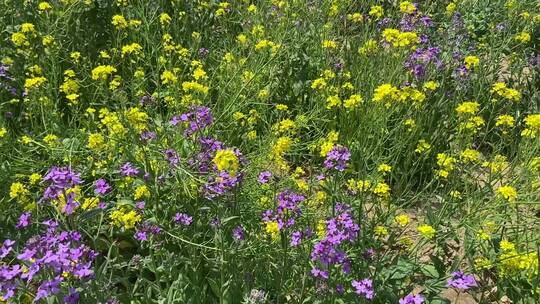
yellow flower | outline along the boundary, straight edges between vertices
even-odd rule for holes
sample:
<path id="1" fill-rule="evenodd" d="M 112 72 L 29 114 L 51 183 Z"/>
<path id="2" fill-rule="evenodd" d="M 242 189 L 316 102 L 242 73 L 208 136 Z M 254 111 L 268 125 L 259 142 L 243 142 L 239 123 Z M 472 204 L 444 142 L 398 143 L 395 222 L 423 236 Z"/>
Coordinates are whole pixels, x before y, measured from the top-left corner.
<path id="1" fill-rule="evenodd" d="M 320 238 L 324 237 L 326 233 L 326 224 L 325 220 L 322 220 L 322 219 L 317 222 L 316 231 L 317 236 Z"/>
<path id="2" fill-rule="evenodd" d="M 347 109 L 351 109 L 356 107 L 361 103 L 363 102 L 363 99 L 361 95 L 357 94 L 353 94 L 347 99 L 343 102 L 343 106 Z"/>
<path id="3" fill-rule="evenodd" d="M 207 77 L 207 75 L 205 71 L 200 67 L 199 67 L 195 69 L 193 73 L 193 78 L 196 80 L 202 79 L 206 79 Z"/>
<path id="4" fill-rule="evenodd" d="M 515 244 L 512 243 L 505 239 L 503 239 L 500 243 L 500 249 L 503 251 L 515 251 Z"/>
<path id="5" fill-rule="evenodd" d="M 420 141 L 419 139 L 417 146 L 415 150 L 416 153 L 421 153 L 429 151 L 431 148 L 431 146 L 426 140 L 422 139 Z"/>
<path id="6" fill-rule="evenodd" d="M 175 74 L 171 71 L 169 70 L 165 70 L 161 75 L 160 79 L 161 77 L 162 84 L 166 85 L 169 84 L 174 84 L 176 83 L 178 79 Z"/>
<path id="7" fill-rule="evenodd" d="M 332 108 L 340 106 L 342 102 L 338 95 L 333 95 L 328 97 L 327 97 L 326 101 L 327 103 L 326 108 L 328 109 L 332 109 Z"/>
<path id="8" fill-rule="evenodd" d="M 57 143 L 58 137 L 56 135 L 52 134 L 49 134 L 45 136 L 43 140 L 47 145 L 52 146 Z"/>
<path id="9" fill-rule="evenodd" d="M 21 32 L 13 32 L 11 36 L 11 40 L 15 45 L 19 47 L 24 46 L 29 46 L 29 43 L 25 34 Z"/>
<path id="10" fill-rule="evenodd" d="M 277 104 L 276 107 L 277 110 L 280 111 L 286 111 L 288 110 L 288 106 L 284 104 Z"/>
<path id="11" fill-rule="evenodd" d="M 101 79 L 102 80 L 106 80 L 108 76 L 118 71 L 113 67 L 109 65 L 100 65 L 93 69 L 91 73 L 92 75 L 92 79 L 95 80 Z"/>
<path id="12" fill-rule="evenodd" d="M 363 21 L 363 15 L 360 13 L 352 13 L 354 14 L 349 14 L 347 15 L 347 19 L 353 21 L 351 22 L 359 23 Z"/>
<path id="13" fill-rule="evenodd" d="M 257 132 L 254 130 L 250 131 L 249 131 L 246 136 L 247 139 L 250 140 L 255 140 L 257 137 Z"/>
<path id="14" fill-rule="evenodd" d="M 424 237 L 428 239 L 429 239 L 433 238 L 436 234 L 436 230 L 431 226 L 426 224 L 424 224 L 417 227 L 418 232 Z"/>
<path id="15" fill-rule="evenodd" d="M 496 191 L 499 196 L 503 198 L 509 202 L 513 202 L 516 200 L 517 196 L 517 192 L 515 188 L 511 186 L 506 186 L 508 185 L 504 186 L 500 186 Z"/>
<path id="16" fill-rule="evenodd" d="M 540 114 L 532 114 L 527 116 L 524 120 L 526 127 L 522 132 L 521 135 L 524 137 L 531 138 L 535 138 L 538 133 L 539 131 L 540 133 Z"/>
<path id="17" fill-rule="evenodd" d="M 402 1 L 400 4 L 399 9 L 400 7 L 400 12 L 407 14 L 411 14 L 415 12 L 416 10 L 416 8 L 414 4 L 408 1 Z"/>
<path id="18" fill-rule="evenodd" d="M 37 173 L 34 173 L 29 176 L 29 181 L 31 185 L 35 185 L 39 183 L 41 179 L 41 175 Z"/>
<path id="19" fill-rule="evenodd" d="M 270 222 L 266 222 L 266 226 L 265 229 L 266 233 L 270 234 L 272 238 L 272 239 L 276 239 L 278 237 L 279 233 L 279 226 L 277 222 L 275 221 L 268 221 Z"/>
<path id="20" fill-rule="evenodd" d="M 291 133 L 295 133 L 296 124 L 293 120 L 289 119 L 285 119 L 281 121 L 273 126 L 272 129 L 273 129 L 277 131 L 277 134 L 289 132 L 290 131 Z"/>
<path id="21" fill-rule="evenodd" d="M 461 152 L 461 159 L 465 162 L 474 162 L 478 161 L 480 156 L 480 152 L 476 150 L 470 149 L 465 149 L 465 150 Z"/>
<path id="22" fill-rule="evenodd" d="M 123 29 L 128 27 L 128 23 L 125 18 L 121 15 L 114 15 L 111 22 L 116 28 L 117 29 Z"/>
<path id="23" fill-rule="evenodd" d="M 520 101 L 521 97 L 521 93 L 518 91 L 514 89 L 510 88 L 507 87 L 505 83 L 501 82 L 496 82 L 492 87 L 491 92 L 509 100 L 517 102 Z"/>
<path id="24" fill-rule="evenodd" d="M 128 121 L 136 130 L 140 132 L 147 128 L 147 122 L 149 118 L 148 114 L 143 111 L 139 110 L 141 109 L 137 107 L 132 107 L 127 110 L 125 114 Z"/>
<path id="25" fill-rule="evenodd" d="M 439 86 L 439 84 L 437 82 L 433 81 L 429 81 L 425 83 L 424 84 L 423 86 L 424 90 L 429 90 L 433 91 L 437 89 Z"/>
<path id="26" fill-rule="evenodd" d="M 515 124 L 515 118 L 509 115 L 501 115 L 497 117 L 496 122 L 496 126 L 509 127 L 513 127 Z"/>
<path id="27" fill-rule="evenodd" d="M 99 199 L 96 197 L 92 197 L 90 198 L 85 198 L 81 206 L 82 209 L 85 210 L 93 209 L 97 208 L 97 207 L 99 203 Z"/>
<path id="28" fill-rule="evenodd" d="M 531 37 L 530 33 L 524 31 L 518 34 L 514 37 L 515 40 L 521 43 L 527 43 L 531 41 Z"/>
<path id="29" fill-rule="evenodd" d="M 408 215 L 404 214 L 400 214 L 396 216 L 395 219 L 396 222 L 399 226 L 404 227 L 409 223 L 410 219 Z"/>
<path id="30" fill-rule="evenodd" d="M 111 213 L 109 217 L 114 225 L 118 227 L 122 227 L 125 229 L 131 229 L 135 227 L 137 223 L 138 223 L 142 220 L 141 216 L 134 211 L 132 210 L 128 212 L 125 211 L 127 210 L 122 209 L 120 210 L 116 210 Z"/>
<path id="31" fill-rule="evenodd" d="M 38 77 L 26 78 L 25 81 L 24 85 L 25 89 L 29 90 L 40 87 L 40 86 L 44 84 L 47 80 L 45 77 L 40 76 Z"/>
<path id="32" fill-rule="evenodd" d="M 479 62 L 480 62 L 479 58 L 475 56 L 466 56 L 464 60 L 465 66 L 468 68 L 466 69 L 471 69 L 475 68 L 479 66 Z"/>
<path id="33" fill-rule="evenodd" d="M 54 37 L 50 35 L 47 35 L 43 37 L 42 42 L 43 46 L 47 47 L 50 46 L 54 43 Z"/>
<path id="34" fill-rule="evenodd" d="M 52 9 L 52 6 L 47 2 L 40 2 L 38 5 L 38 10 L 43 11 L 48 11 Z"/>
<path id="35" fill-rule="evenodd" d="M 372 6 L 368 14 L 371 16 L 375 17 L 377 19 L 382 17 L 384 13 L 384 10 L 382 6 Z"/>
<path id="36" fill-rule="evenodd" d="M 134 195 L 134 199 L 137 200 L 141 199 L 142 198 L 146 198 L 150 197 L 150 192 L 147 186 L 145 185 L 139 185 L 135 190 Z"/>
<path id="37" fill-rule="evenodd" d="M 247 36 L 243 34 L 239 34 L 237 37 L 237 41 L 241 44 L 243 44 L 243 45 L 247 43 Z"/>
<path id="38" fill-rule="evenodd" d="M 160 16 L 160 22 L 162 26 L 169 25 L 172 20 L 172 18 L 166 13 L 161 13 Z"/>
<path id="39" fill-rule="evenodd" d="M 104 148 L 105 146 L 105 139 L 103 135 L 99 133 L 91 133 L 90 135 L 89 133 L 87 147 L 92 150 L 100 150 Z"/>
<path id="40" fill-rule="evenodd" d="M 35 32 L 35 26 L 31 23 L 23 23 L 21 26 L 21 32 L 26 33 L 31 33 Z"/>
<path id="41" fill-rule="evenodd" d="M 369 39 L 362 47 L 360 47 L 358 51 L 360 55 L 367 56 L 374 54 L 377 50 L 378 49 L 378 45 L 377 41 L 373 39 Z"/>
<path id="42" fill-rule="evenodd" d="M 372 192 L 380 197 L 381 197 L 385 198 L 389 196 L 390 188 L 390 186 L 384 182 L 378 182 Z"/>
<path id="43" fill-rule="evenodd" d="M 238 170 L 239 165 L 239 161 L 236 155 L 233 150 L 229 149 L 223 150 L 218 150 L 215 155 L 212 161 L 216 166 L 219 171 L 226 171 L 233 174 Z"/>
<path id="44" fill-rule="evenodd" d="M 399 90 L 397 88 L 390 84 L 382 84 L 375 89 L 373 97 L 373 101 L 376 102 L 385 102 L 386 107 L 390 107 L 390 102 L 398 99 Z"/>
<path id="45" fill-rule="evenodd" d="M 311 86 L 312 89 L 321 89 L 325 88 L 327 83 L 326 82 L 324 78 L 318 78 L 314 80 L 313 79 Z"/>
<path id="46" fill-rule="evenodd" d="M 197 82 L 190 81 L 186 81 L 182 83 L 182 89 L 186 92 L 192 91 L 199 92 L 205 94 L 207 94 L 209 90 L 210 89 L 206 86 Z"/>
<path id="47" fill-rule="evenodd" d="M 1 128 L 0 129 L 0 138 L 6 137 L 5 136 L 7 133 L 7 129 L 3 127 Z"/>
<path id="48" fill-rule="evenodd" d="M 337 47 L 337 43 L 335 41 L 331 40 L 324 40 L 322 43 L 322 47 L 328 49 L 335 49 Z"/>
<path id="49" fill-rule="evenodd" d="M 11 199 L 20 198 L 24 197 L 29 194 L 29 190 L 23 184 L 19 182 L 15 182 L 11 184 L 10 189 L 9 195 Z"/>
<path id="50" fill-rule="evenodd" d="M 379 237 L 384 237 L 388 235 L 388 229 L 386 227 L 378 225 L 374 229 L 374 234 Z"/>
<path id="51" fill-rule="evenodd" d="M 30 137 L 26 135 L 25 135 L 23 136 L 22 136 L 20 141 L 25 145 L 27 145 L 33 142 L 33 139 Z"/>
<path id="52" fill-rule="evenodd" d="M 327 157 L 326 156 L 333 148 L 339 137 L 339 132 L 334 131 L 330 131 L 326 138 L 326 139 L 321 145 L 320 155 L 323 157 Z"/>
<path id="53" fill-rule="evenodd" d="M 416 44 L 420 41 L 416 33 L 412 32 L 402 32 L 397 29 L 388 28 L 383 31 L 382 35 L 385 41 L 391 44 L 395 47 L 403 47 Z"/>
<path id="54" fill-rule="evenodd" d="M 456 112 L 459 114 L 476 114 L 479 110 L 479 106 L 480 106 L 477 102 L 471 101 L 467 102 L 463 102 L 456 107 Z"/>
<path id="55" fill-rule="evenodd" d="M 392 168 L 391 166 L 385 163 L 383 163 L 379 165 L 377 171 L 382 173 L 385 174 L 391 172 Z"/>
<path id="56" fill-rule="evenodd" d="M 460 192 L 456 190 L 453 190 L 449 192 L 449 196 L 452 198 L 457 199 L 461 199 L 462 197 L 461 192 Z"/>
<path id="57" fill-rule="evenodd" d="M 133 54 L 136 55 L 137 55 L 141 54 L 142 50 L 142 48 L 140 44 L 136 43 L 134 43 L 127 45 L 123 46 L 121 51 L 122 53 L 122 57 Z"/>
<path id="58" fill-rule="evenodd" d="M 449 16 L 454 14 L 453 13 L 456 11 L 457 5 L 456 7 L 456 3 L 452 2 L 450 3 L 446 6 L 446 12 Z"/>

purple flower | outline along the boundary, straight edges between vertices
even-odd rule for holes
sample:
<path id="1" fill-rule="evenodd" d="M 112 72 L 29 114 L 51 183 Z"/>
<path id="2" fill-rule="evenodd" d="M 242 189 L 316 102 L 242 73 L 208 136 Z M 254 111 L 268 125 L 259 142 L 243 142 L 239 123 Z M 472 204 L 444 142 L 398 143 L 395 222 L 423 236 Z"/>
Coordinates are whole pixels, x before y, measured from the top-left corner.
<path id="1" fill-rule="evenodd" d="M 154 103 L 155 102 L 155 98 L 153 96 L 149 95 L 144 95 L 140 97 L 139 102 L 141 106 L 149 105 Z"/>
<path id="2" fill-rule="evenodd" d="M 298 247 L 296 246 L 300 245 L 302 238 L 302 233 L 299 231 L 294 231 L 291 235 L 291 241 L 290 243 L 292 247 Z"/>
<path id="3" fill-rule="evenodd" d="M 50 168 L 46 175 L 43 177 L 43 181 L 50 184 L 45 190 L 43 196 L 46 199 L 57 199 L 65 190 L 73 187 L 82 183 L 82 181 L 80 178 L 80 174 L 73 171 L 68 167 L 64 167 L 60 168 L 55 166 L 55 167 Z"/>
<path id="4" fill-rule="evenodd" d="M 27 227 L 30 223 L 31 215 L 32 214 L 28 212 L 24 212 L 19 218 L 19 220 L 16 226 L 17 229 L 21 229 Z"/>
<path id="5" fill-rule="evenodd" d="M 207 48 L 201 47 L 203 48 L 199 48 L 198 52 L 200 57 L 203 58 L 204 58 L 209 54 L 209 50 Z"/>
<path id="6" fill-rule="evenodd" d="M 8 239 L 6 239 L 3 243 L 2 247 L 0 247 L 0 259 L 2 259 L 8 255 L 12 250 L 12 248 L 15 243 L 16 242 Z"/>
<path id="7" fill-rule="evenodd" d="M 179 164 L 180 160 L 180 159 L 177 152 L 173 149 L 166 149 L 164 153 L 166 158 L 171 166 L 174 167 L 175 167 Z"/>
<path id="8" fill-rule="evenodd" d="M 174 217 L 174 221 L 185 226 L 189 226 L 192 222 L 193 218 L 187 214 L 183 213 L 176 213 Z"/>
<path id="9" fill-rule="evenodd" d="M 97 179 L 95 183 L 95 193 L 98 195 L 105 195 L 110 189 L 111 188 L 105 179 Z"/>
<path id="10" fill-rule="evenodd" d="M 138 173 L 139 175 L 139 169 L 138 169 L 131 164 L 130 162 L 126 162 L 121 166 L 120 171 L 121 175 L 125 177 L 132 177 L 137 175 Z"/>
<path id="11" fill-rule="evenodd" d="M 347 162 L 349 161 L 351 155 L 349 151 L 346 147 L 340 146 L 335 146 L 327 155 L 325 160 L 324 165 L 326 169 L 335 169 L 339 171 L 344 171 L 347 166 Z"/>
<path id="12" fill-rule="evenodd" d="M 159 226 L 152 224 L 148 221 L 145 221 L 139 228 L 136 232 L 134 236 L 136 240 L 143 242 L 148 240 L 148 236 L 149 234 L 154 235 L 160 234 L 162 230 Z"/>
<path id="13" fill-rule="evenodd" d="M 214 229 L 219 229 L 221 227 L 221 223 L 220 219 L 216 217 L 217 218 L 212 218 L 210 221 L 209 225 Z"/>
<path id="14" fill-rule="evenodd" d="M 80 296 L 78 292 L 77 292 L 75 288 L 71 288 L 69 289 L 69 293 L 68 295 L 64 297 L 64 302 L 67 304 L 75 304 L 79 302 Z"/>
<path id="15" fill-rule="evenodd" d="M 147 131 L 143 131 L 140 135 L 140 139 L 145 143 L 147 143 L 155 139 L 156 137 L 156 133 L 151 131 L 145 130 Z"/>
<path id="16" fill-rule="evenodd" d="M 186 126 L 184 133 L 185 136 L 191 136 L 196 132 L 205 128 L 213 123 L 213 117 L 209 108 L 200 106 L 198 107 L 192 107 L 189 112 L 181 114 L 180 116 L 173 116 L 169 123 L 174 126 L 181 122 L 185 124 Z"/>
<path id="17" fill-rule="evenodd" d="M 473 275 L 466 275 L 461 271 L 457 271 L 452 273 L 452 278 L 448 279 L 447 282 L 447 286 L 463 290 L 466 290 L 477 286 L 477 283 Z"/>
<path id="18" fill-rule="evenodd" d="M 356 294 L 364 296 L 365 298 L 369 300 L 373 299 L 373 298 L 375 294 L 373 288 L 373 282 L 371 279 L 367 278 L 359 281 L 353 280 L 352 283 L 353 288 L 355 288 L 355 292 Z"/>
<path id="19" fill-rule="evenodd" d="M 238 226 L 234 228 L 232 232 L 233 239 L 237 240 L 235 241 L 240 241 L 245 239 L 245 231 L 242 226 Z"/>
<path id="20" fill-rule="evenodd" d="M 323 270 L 321 270 L 317 268 L 313 268 L 312 267 L 311 274 L 314 278 L 318 278 L 327 279 L 329 278 L 328 272 Z"/>
<path id="21" fill-rule="evenodd" d="M 373 258 L 375 254 L 375 250 L 372 248 L 368 248 L 367 251 L 366 249 L 362 255 L 364 259 L 369 260 L 373 259 Z"/>
<path id="22" fill-rule="evenodd" d="M 135 207 L 140 210 L 143 210 L 145 207 L 145 201 L 139 201 L 135 203 Z"/>
<path id="23" fill-rule="evenodd" d="M 44 281 L 38 288 L 34 301 L 36 301 L 40 299 L 50 297 L 48 296 L 52 295 L 56 294 L 60 292 L 60 282 L 62 281 L 61 277 L 56 277 L 55 279 L 48 281 Z"/>
<path id="24" fill-rule="evenodd" d="M 135 239 L 142 242 L 143 241 L 147 241 L 147 235 L 146 231 L 140 230 L 135 233 Z"/>
<path id="25" fill-rule="evenodd" d="M 260 173 L 258 177 L 258 182 L 261 184 L 265 184 L 269 182 L 272 176 L 272 173 L 269 171 L 264 171 Z"/>
<path id="26" fill-rule="evenodd" d="M 399 300 L 399 304 L 420 304 L 424 303 L 424 298 L 422 295 L 418 294 L 409 294 L 403 298 Z"/>

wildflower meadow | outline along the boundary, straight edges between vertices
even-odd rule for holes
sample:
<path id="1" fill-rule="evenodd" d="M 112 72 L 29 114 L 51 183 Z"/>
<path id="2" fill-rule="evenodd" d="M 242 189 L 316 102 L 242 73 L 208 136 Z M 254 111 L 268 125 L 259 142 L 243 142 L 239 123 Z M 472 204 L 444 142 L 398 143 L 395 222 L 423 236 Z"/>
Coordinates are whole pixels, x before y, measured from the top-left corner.
<path id="1" fill-rule="evenodd" d="M 259 304 L 265 303 L 484 304 L 540 304 L 540 2 L 536 0 L 228 0 L 2 0 L 0 10 L 0 303 L 174 304 L 179 303 Z"/>

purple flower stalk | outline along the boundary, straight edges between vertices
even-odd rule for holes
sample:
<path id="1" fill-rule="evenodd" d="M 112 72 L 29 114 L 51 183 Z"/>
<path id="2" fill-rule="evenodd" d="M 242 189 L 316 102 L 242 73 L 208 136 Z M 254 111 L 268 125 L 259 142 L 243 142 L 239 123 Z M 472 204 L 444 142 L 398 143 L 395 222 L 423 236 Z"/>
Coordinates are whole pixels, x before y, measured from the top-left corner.
<path id="1" fill-rule="evenodd" d="M 30 225 L 31 213 L 27 212 L 23 212 L 25 213 L 22 213 L 16 226 L 17 229 L 21 229 L 26 227 Z"/>
<path id="2" fill-rule="evenodd" d="M 110 189 L 111 188 L 105 179 L 97 179 L 95 183 L 95 193 L 98 195 L 105 195 Z"/>
<path id="3" fill-rule="evenodd" d="M 423 296 L 420 294 L 411 294 L 413 293 L 409 294 L 403 298 L 399 300 L 399 304 L 423 304 L 425 300 Z"/>
<path id="4" fill-rule="evenodd" d="M 185 226 L 189 226 L 192 222 L 193 218 L 187 214 L 183 213 L 176 213 L 173 219 L 174 219 L 175 222 Z"/>
<path id="5" fill-rule="evenodd" d="M 181 122 L 185 124 L 186 126 L 184 133 L 185 136 L 191 136 L 196 132 L 200 130 L 204 129 L 209 126 L 213 123 L 213 117 L 211 112 L 209 108 L 200 106 L 198 107 L 192 107 L 190 112 L 184 113 L 178 116 L 173 116 L 169 123 L 174 126 Z"/>
<path id="6" fill-rule="evenodd" d="M 57 199 L 63 191 L 73 187 L 82 183 L 80 176 L 80 174 L 73 171 L 68 167 L 62 167 L 60 168 L 55 166 L 55 167 L 50 168 L 46 175 L 43 177 L 43 181 L 50 184 L 45 190 L 43 195 L 44 199 Z"/>
<path id="7" fill-rule="evenodd" d="M 477 286 L 477 284 L 476 280 L 473 275 L 466 275 L 461 271 L 457 271 L 452 273 L 452 277 L 451 278 L 447 280 L 447 286 L 462 290 L 466 290 Z"/>
<path id="8" fill-rule="evenodd" d="M 335 146 L 327 155 L 325 160 L 324 165 L 326 169 L 335 169 L 338 171 L 344 171 L 346 168 L 351 155 L 349 151 L 346 147 L 340 146 Z"/>
<path id="9" fill-rule="evenodd" d="M 265 184 L 269 182 L 272 176 L 272 173 L 269 171 L 264 171 L 260 173 L 258 177 L 258 182 L 261 184 Z"/>
<path id="10" fill-rule="evenodd" d="M 245 231 L 243 227 L 242 226 L 238 226 L 234 228 L 232 232 L 233 239 L 234 239 L 237 241 L 241 241 L 245 239 Z"/>
<path id="11" fill-rule="evenodd" d="M 132 177 L 138 175 L 140 171 L 139 170 L 139 169 L 133 166 L 130 162 L 126 162 L 121 166 L 120 171 L 121 175 L 125 177 Z"/>
<path id="12" fill-rule="evenodd" d="M 352 283 L 353 288 L 355 288 L 355 292 L 356 294 L 364 296 L 365 298 L 369 300 L 373 299 L 375 294 L 374 291 L 373 286 L 373 282 L 371 279 L 367 278 L 359 281 L 353 280 Z"/>

